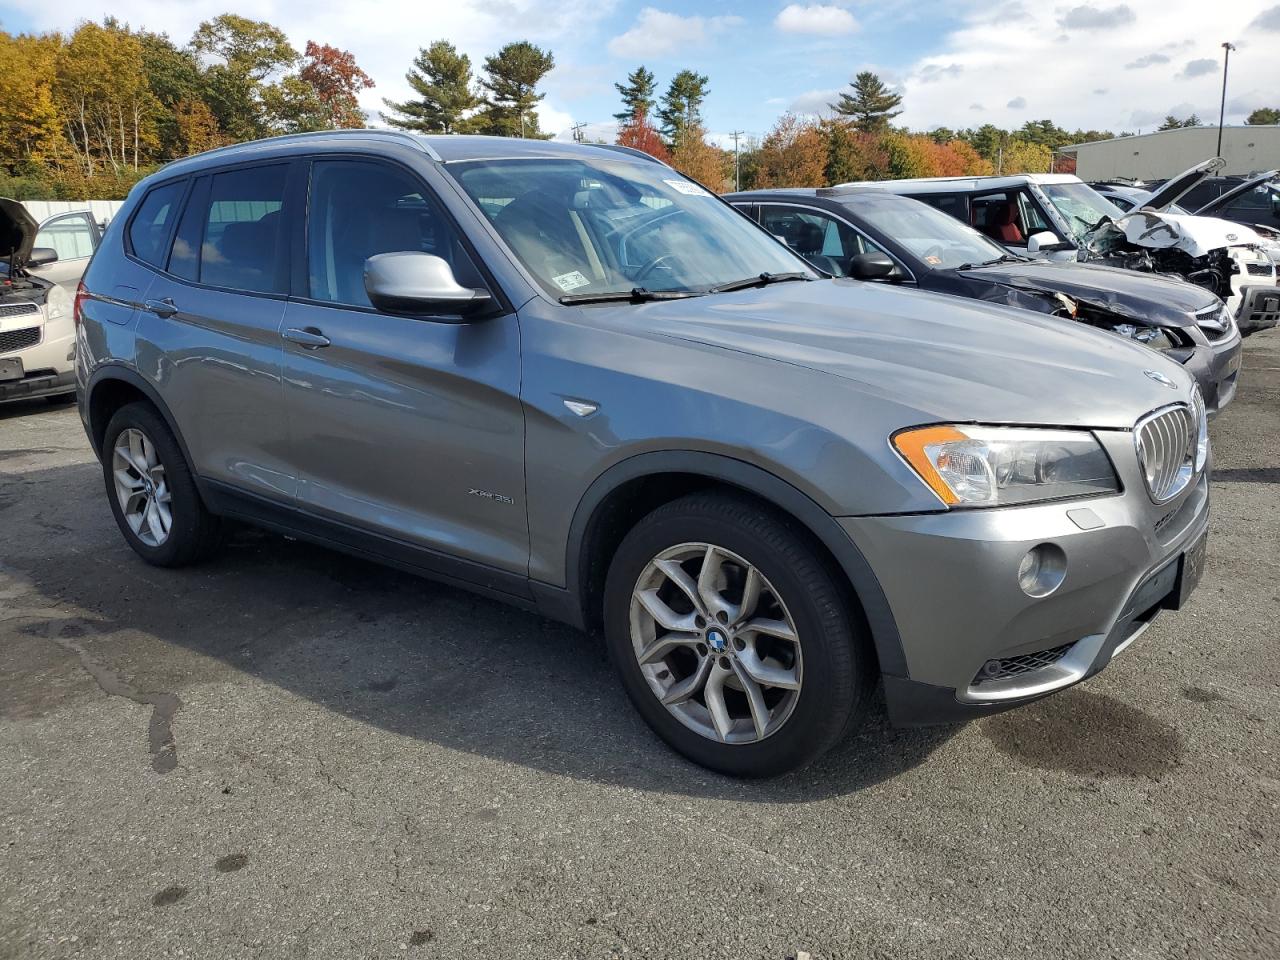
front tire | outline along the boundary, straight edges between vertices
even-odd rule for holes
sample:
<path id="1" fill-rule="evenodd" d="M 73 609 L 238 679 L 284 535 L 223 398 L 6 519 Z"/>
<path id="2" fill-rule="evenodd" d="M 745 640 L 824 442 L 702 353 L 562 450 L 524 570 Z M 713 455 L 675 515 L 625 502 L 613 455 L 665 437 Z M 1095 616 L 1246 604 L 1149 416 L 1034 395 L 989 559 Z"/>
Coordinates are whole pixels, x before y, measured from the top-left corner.
<path id="1" fill-rule="evenodd" d="M 827 751 L 864 715 L 876 677 L 875 656 L 841 585 L 795 522 L 746 497 L 722 493 L 695 493 L 658 508 L 629 531 L 614 556 L 606 582 L 604 615 L 606 643 L 626 690 L 643 717 L 669 745 L 696 763 L 733 776 L 771 776 L 801 767 Z"/>
<path id="2" fill-rule="evenodd" d="M 104 478 L 114 517 L 129 545 L 149 564 L 164 567 L 179 567 L 196 563 L 211 554 L 220 543 L 221 521 L 205 508 L 179 444 L 161 416 L 152 406 L 142 401 L 125 405 L 113 415 L 105 431 L 102 448 Z"/>

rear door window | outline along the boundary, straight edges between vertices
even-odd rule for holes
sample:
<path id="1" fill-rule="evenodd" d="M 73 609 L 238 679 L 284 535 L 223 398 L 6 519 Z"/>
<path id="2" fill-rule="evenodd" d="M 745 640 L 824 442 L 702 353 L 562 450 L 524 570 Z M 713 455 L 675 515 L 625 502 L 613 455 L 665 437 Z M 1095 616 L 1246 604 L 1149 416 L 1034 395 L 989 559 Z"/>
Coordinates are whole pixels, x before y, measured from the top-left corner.
<path id="1" fill-rule="evenodd" d="M 212 175 L 207 197 L 201 205 L 204 223 L 199 253 L 198 281 L 205 284 L 256 293 L 283 294 L 287 292 L 287 248 L 283 211 L 288 164 L 275 164 L 229 171 Z"/>
<path id="2" fill-rule="evenodd" d="M 162 266 L 167 256 L 168 243 L 179 204 L 186 186 L 185 180 L 154 187 L 145 196 L 129 226 L 128 235 L 132 254 L 145 262 L 158 267 Z"/>

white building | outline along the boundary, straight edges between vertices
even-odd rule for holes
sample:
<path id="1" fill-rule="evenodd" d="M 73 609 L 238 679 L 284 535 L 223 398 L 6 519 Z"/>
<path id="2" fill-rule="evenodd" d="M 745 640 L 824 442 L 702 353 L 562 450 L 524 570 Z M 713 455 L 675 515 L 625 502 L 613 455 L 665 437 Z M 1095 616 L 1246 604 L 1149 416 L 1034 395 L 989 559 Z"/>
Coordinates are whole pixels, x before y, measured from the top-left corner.
<path id="1" fill-rule="evenodd" d="M 1076 175 L 1086 181 L 1117 179 L 1159 179 L 1171 177 L 1217 154 L 1218 126 L 1181 128 L 1062 147 L 1059 153 L 1076 156 Z M 1223 127 L 1221 155 L 1227 162 L 1223 175 L 1242 174 L 1280 168 L 1280 126 L 1242 125 Z"/>

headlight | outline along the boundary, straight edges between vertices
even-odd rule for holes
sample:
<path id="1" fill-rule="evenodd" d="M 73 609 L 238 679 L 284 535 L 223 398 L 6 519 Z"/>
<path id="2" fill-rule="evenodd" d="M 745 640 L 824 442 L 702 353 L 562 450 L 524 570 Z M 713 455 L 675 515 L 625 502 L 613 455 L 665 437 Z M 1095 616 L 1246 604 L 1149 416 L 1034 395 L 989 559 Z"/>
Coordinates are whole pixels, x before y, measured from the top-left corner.
<path id="1" fill-rule="evenodd" d="M 939 498 L 949 506 L 999 506 L 1120 492 L 1119 482 L 1110 461 L 1099 442 L 1087 431 L 951 425 L 907 429 L 892 436 L 894 448 Z"/>

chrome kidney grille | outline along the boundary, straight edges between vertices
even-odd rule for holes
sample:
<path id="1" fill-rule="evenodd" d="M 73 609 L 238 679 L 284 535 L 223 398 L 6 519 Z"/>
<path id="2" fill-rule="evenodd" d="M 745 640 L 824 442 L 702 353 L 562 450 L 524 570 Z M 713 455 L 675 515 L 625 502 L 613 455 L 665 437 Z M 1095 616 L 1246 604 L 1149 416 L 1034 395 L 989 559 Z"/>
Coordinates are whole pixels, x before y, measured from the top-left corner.
<path id="1" fill-rule="evenodd" d="M 1154 502 L 1163 503 L 1175 497 L 1185 489 L 1195 474 L 1196 451 L 1199 429 L 1199 417 L 1205 416 L 1201 405 L 1189 406 L 1182 404 L 1155 411 L 1139 421 L 1135 428 L 1135 441 L 1139 461 L 1149 494 Z"/>

